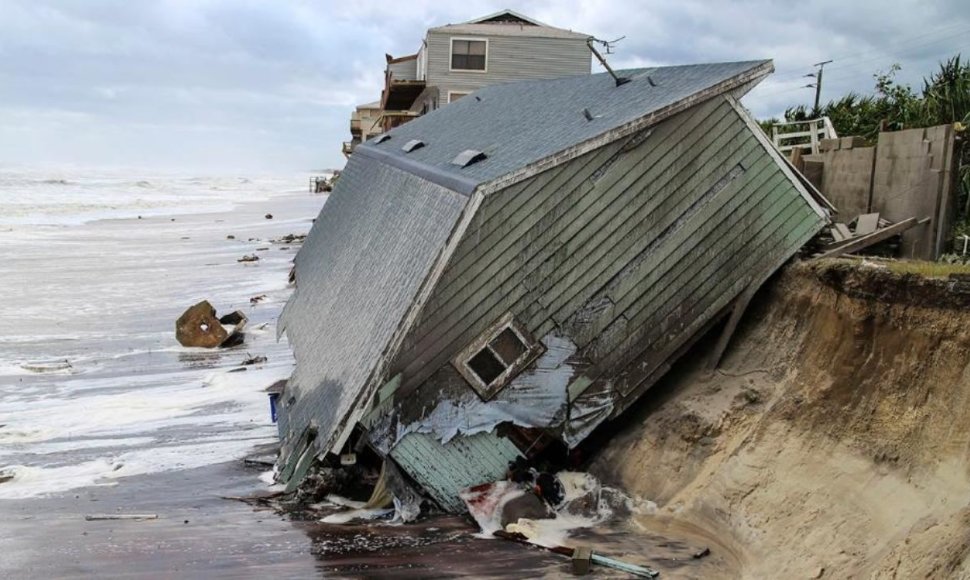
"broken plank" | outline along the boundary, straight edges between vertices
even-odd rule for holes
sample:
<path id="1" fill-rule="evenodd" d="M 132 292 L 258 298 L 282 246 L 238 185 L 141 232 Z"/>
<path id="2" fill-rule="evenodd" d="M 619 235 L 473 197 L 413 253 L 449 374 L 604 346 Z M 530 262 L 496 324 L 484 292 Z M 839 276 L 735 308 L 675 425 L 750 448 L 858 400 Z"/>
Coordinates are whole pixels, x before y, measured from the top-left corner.
<path id="1" fill-rule="evenodd" d="M 861 250 L 874 244 L 899 234 L 913 227 L 918 223 L 916 218 L 910 218 L 892 226 L 885 228 L 864 236 L 854 238 L 851 240 L 831 245 L 836 247 L 829 249 L 816 257 L 816 259 L 836 257 L 846 253 L 852 253 Z"/>
<path id="2" fill-rule="evenodd" d="M 709 364 L 709 369 L 716 369 L 720 363 L 741 318 L 747 307 L 760 285 L 750 284 L 735 300 L 732 308 L 730 317 L 720 335 L 713 354 Z"/>
<path id="3" fill-rule="evenodd" d="M 840 223 L 834 223 L 831 229 L 831 233 L 833 238 L 836 242 L 840 242 L 848 239 L 853 237 L 853 235 L 846 224 Z"/>
<path id="4" fill-rule="evenodd" d="M 861 236 L 870 234 L 877 231 L 879 226 L 879 213 L 872 213 L 868 214 L 865 214 L 858 216 L 855 230 L 855 236 Z"/>
<path id="5" fill-rule="evenodd" d="M 158 514 L 90 514 L 83 517 L 87 521 L 125 520 L 153 520 L 158 519 Z"/>

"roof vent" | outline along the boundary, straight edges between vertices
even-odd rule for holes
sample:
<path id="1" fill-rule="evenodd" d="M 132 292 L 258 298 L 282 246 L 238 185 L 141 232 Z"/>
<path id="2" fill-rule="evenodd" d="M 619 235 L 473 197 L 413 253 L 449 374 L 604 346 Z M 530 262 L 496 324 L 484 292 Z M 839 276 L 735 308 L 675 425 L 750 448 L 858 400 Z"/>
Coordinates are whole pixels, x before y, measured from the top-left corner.
<path id="1" fill-rule="evenodd" d="M 458 154 L 455 158 L 451 160 L 451 164 L 456 165 L 461 167 L 465 167 L 487 159 L 487 155 L 480 151 L 469 149 Z"/>
<path id="2" fill-rule="evenodd" d="M 408 153 L 425 146 L 424 142 L 420 140 L 415 139 L 407 142 L 402 148 L 402 150 Z"/>
<path id="3" fill-rule="evenodd" d="M 384 142 L 390 139 L 391 135 L 384 133 L 374 138 L 373 142 L 375 143 L 373 144 L 379 144 Z"/>

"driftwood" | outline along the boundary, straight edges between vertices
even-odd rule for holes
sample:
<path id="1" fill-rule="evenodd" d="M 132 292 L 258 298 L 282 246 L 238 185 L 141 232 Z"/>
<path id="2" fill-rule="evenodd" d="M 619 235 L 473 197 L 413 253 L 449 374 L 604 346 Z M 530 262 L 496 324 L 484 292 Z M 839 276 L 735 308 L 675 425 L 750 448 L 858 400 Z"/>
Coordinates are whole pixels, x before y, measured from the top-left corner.
<path id="1" fill-rule="evenodd" d="M 87 521 L 127 520 L 153 520 L 158 519 L 158 514 L 90 514 L 83 517 Z"/>

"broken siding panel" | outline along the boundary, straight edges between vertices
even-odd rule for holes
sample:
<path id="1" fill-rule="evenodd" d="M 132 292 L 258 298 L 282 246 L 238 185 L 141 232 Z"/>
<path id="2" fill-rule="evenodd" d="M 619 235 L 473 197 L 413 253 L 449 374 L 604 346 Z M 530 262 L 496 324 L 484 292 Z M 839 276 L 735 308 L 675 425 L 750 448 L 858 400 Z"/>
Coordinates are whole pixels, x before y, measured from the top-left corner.
<path id="1" fill-rule="evenodd" d="M 317 444 L 320 451 L 329 451 L 341 431 L 345 415 L 352 409 L 385 349 L 467 203 L 466 197 L 365 156 L 356 156 L 348 162 L 341 179 L 296 258 L 297 288 L 285 307 L 280 324 L 294 350 L 297 366 L 288 384 L 281 413 L 285 413 L 289 440 L 299 435 L 312 423 L 318 431 Z"/>
<path id="2" fill-rule="evenodd" d="M 391 456 L 442 508 L 453 513 L 464 511 L 464 505 L 458 495 L 460 491 L 471 486 L 504 479 L 507 473 L 509 463 L 521 455 L 511 442 L 492 433 L 480 433 L 467 437 L 459 436 L 442 445 L 432 434 L 412 433 L 403 438 L 391 452 Z"/>

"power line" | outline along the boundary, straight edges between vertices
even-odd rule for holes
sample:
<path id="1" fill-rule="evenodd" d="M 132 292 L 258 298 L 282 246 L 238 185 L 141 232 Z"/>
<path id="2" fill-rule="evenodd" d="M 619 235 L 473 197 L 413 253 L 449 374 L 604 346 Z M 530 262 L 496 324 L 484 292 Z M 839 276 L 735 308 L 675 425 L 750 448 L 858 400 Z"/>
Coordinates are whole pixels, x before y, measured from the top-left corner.
<path id="1" fill-rule="evenodd" d="M 892 58 L 902 56 L 907 56 L 915 50 L 929 45 L 927 44 L 908 47 L 910 48 L 901 52 L 897 52 L 891 56 L 888 55 L 874 58 L 866 59 L 847 65 L 829 67 L 829 72 L 836 71 L 843 73 L 828 77 L 830 82 L 851 79 L 859 74 L 856 72 L 850 72 L 861 70 L 866 65 L 888 58 Z M 766 91 L 761 94 L 766 96 L 786 93 L 804 89 L 807 85 L 802 85 L 795 87 L 789 87 Z M 789 82 L 794 80 L 798 77 L 786 78 L 771 77 L 771 81 L 780 82 Z M 960 51 L 969 50 L 965 47 L 955 47 Z M 809 75 L 799 74 L 798 76 L 811 76 Z"/>
<path id="2" fill-rule="evenodd" d="M 905 54 L 913 50 L 935 45 L 951 39 L 963 36 L 970 32 L 970 28 L 962 28 L 956 31 L 947 31 L 951 33 L 939 37 L 939 32 L 947 28 L 952 29 L 956 26 L 964 26 L 962 22 L 943 27 L 931 33 L 925 33 L 894 42 L 893 46 L 897 49 L 895 54 Z M 889 54 L 883 48 L 873 48 L 859 52 L 832 57 L 836 64 L 829 70 L 839 70 L 856 67 L 863 63 L 875 61 L 894 56 Z M 796 72 L 792 71 L 774 75 L 774 80 L 789 80 L 802 76 L 803 72 Z M 935 37 L 927 41 L 923 40 L 931 36 Z M 804 68 L 810 65 L 806 64 L 797 68 Z M 869 55 L 878 55 L 873 57 L 863 58 Z"/>

